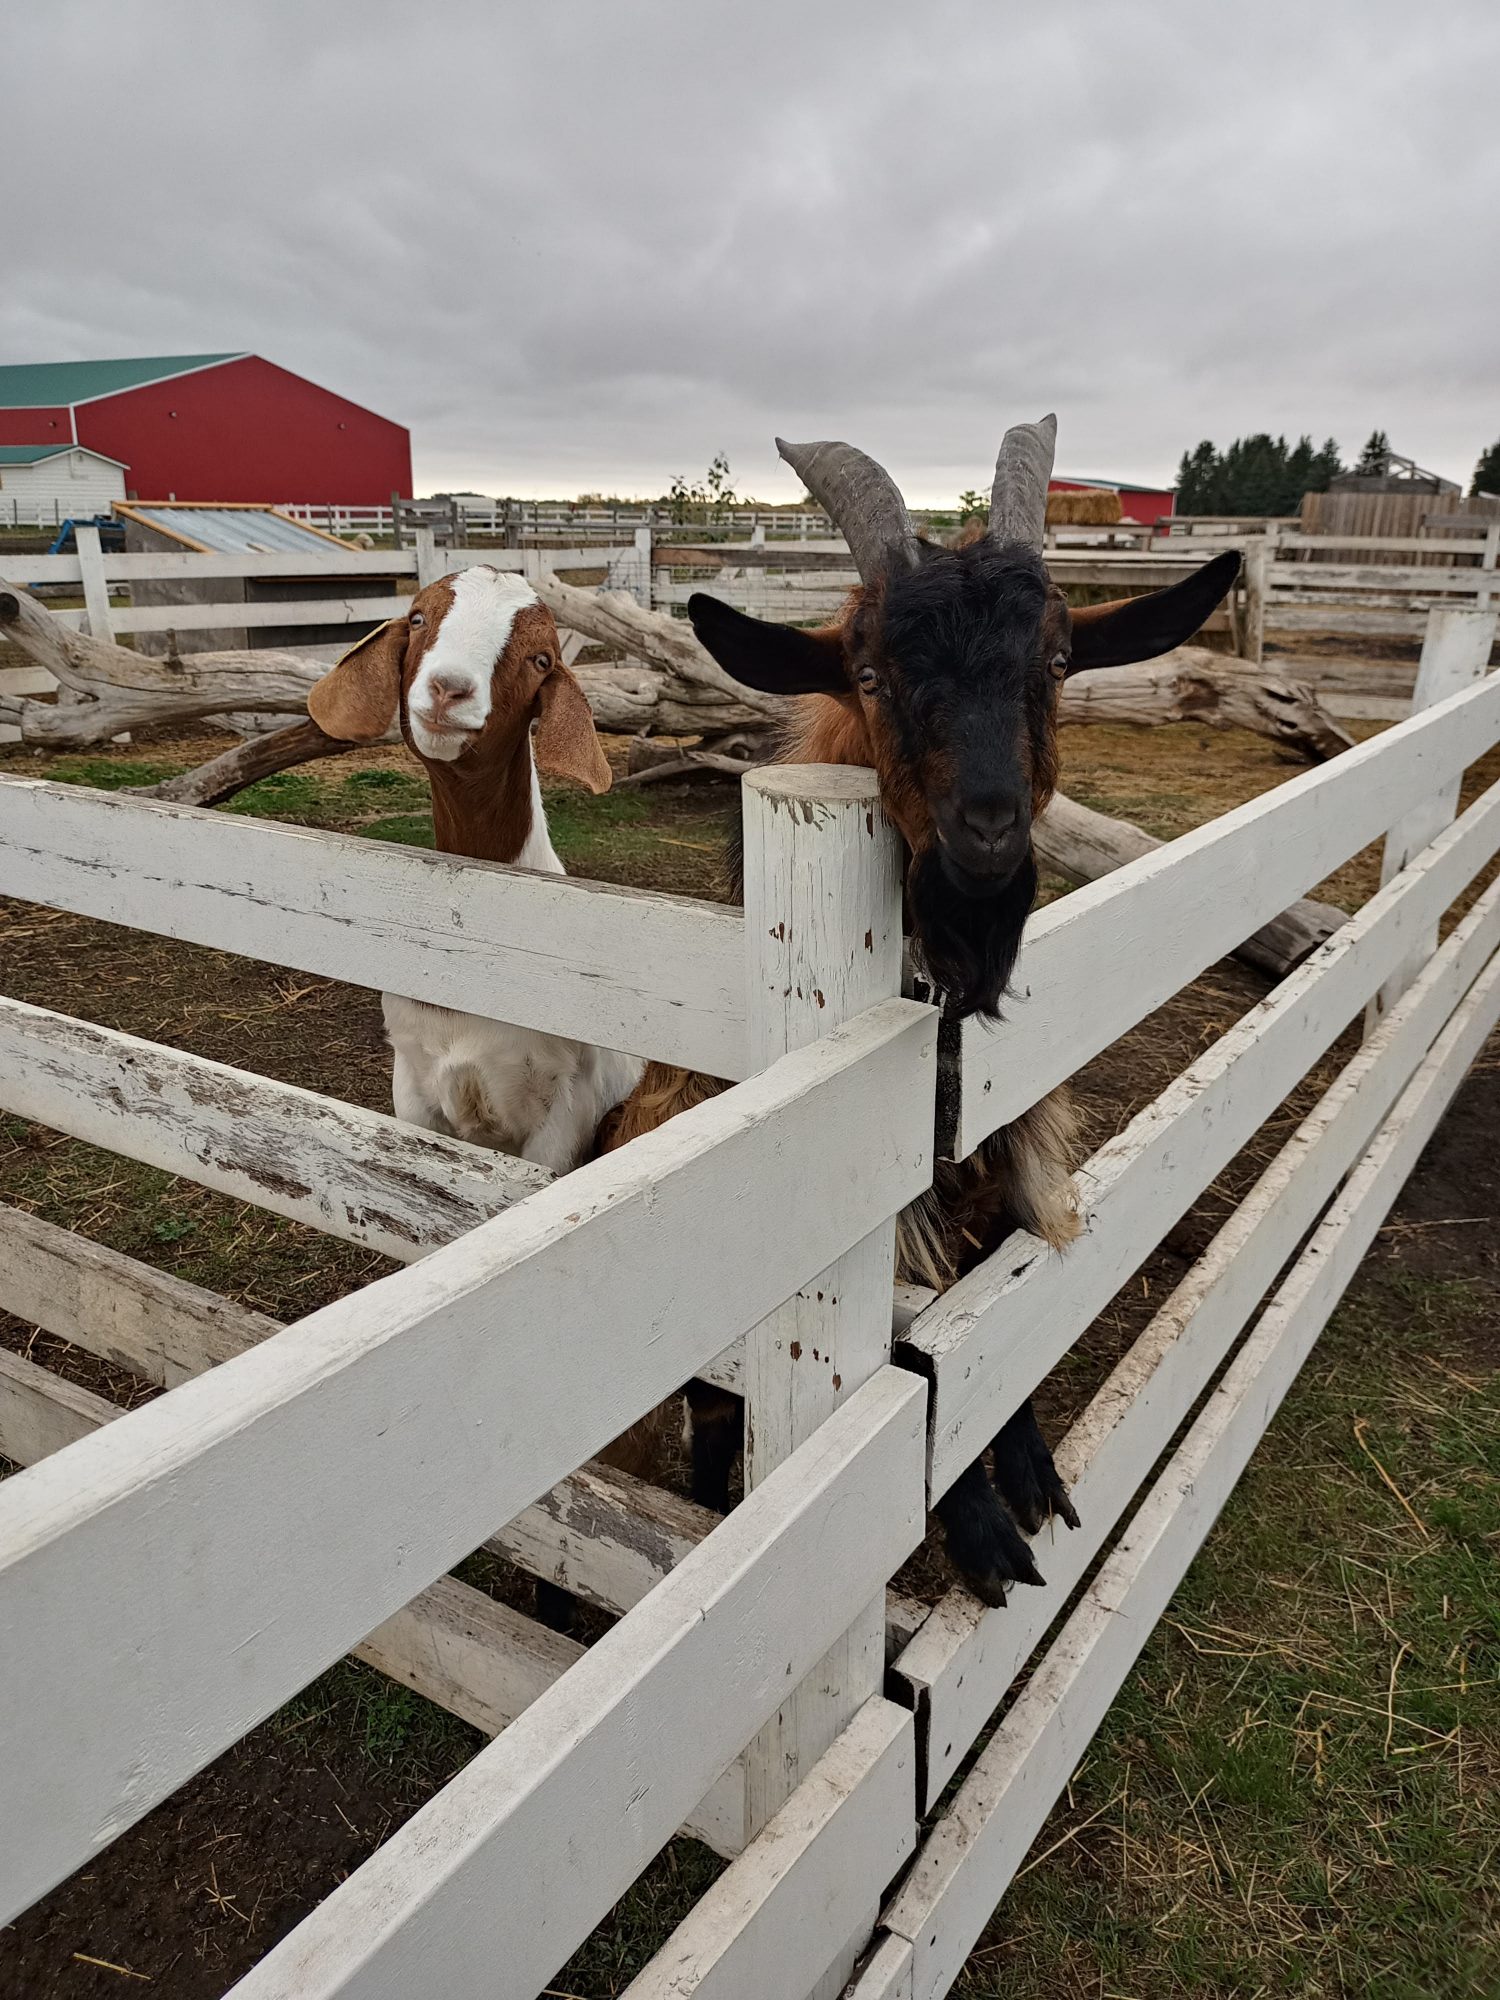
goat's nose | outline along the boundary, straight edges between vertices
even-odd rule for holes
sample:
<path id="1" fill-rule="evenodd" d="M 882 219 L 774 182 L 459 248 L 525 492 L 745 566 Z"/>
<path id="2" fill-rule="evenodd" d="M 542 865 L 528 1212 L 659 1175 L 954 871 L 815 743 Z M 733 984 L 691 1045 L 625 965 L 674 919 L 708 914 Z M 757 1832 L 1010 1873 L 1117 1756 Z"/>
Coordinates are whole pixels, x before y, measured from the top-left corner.
<path id="1" fill-rule="evenodd" d="M 472 694 L 474 690 L 471 680 L 452 674 L 434 674 L 429 681 L 429 698 L 433 706 L 441 711 Z"/>
<path id="2" fill-rule="evenodd" d="M 983 847 L 999 847 L 1018 829 L 1021 819 L 1021 806 L 1014 796 L 1003 794 L 968 798 L 960 807 L 959 818 L 965 832 Z"/>

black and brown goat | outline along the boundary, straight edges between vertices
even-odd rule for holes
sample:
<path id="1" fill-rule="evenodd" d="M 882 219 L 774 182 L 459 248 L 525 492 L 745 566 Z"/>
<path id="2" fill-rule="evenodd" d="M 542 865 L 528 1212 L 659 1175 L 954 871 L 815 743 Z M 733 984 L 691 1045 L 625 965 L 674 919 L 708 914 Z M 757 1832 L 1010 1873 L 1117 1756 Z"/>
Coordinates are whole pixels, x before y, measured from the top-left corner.
<path id="1" fill-rule="evenodd" d="M 1052 417 L 1008 431 L 998 455 L 988 527 L 953 549 L 918 540 L 897 486 L 876 462 L 842 442 L 777 446 L 848 539 L 862 581 L 836 624 L 813 632 L 759 621 L 699 593 L 688 609 L 698 639 L 736 681 L 794 700 L 781 755 L 786 762 L 857 764 L 876 770 L 883 806 L 907 847 L 906 919 L 922 969 L 949 1016 L 997 1015 L 1038 885 L 1030 831 L 1057 784 L 1057 691 L 1070 674 L 1151 658 L 1190 638 L 1229 589 L 1239 566 L 1236 553 L 1212 560 L 1186 581 L 1144 597 L 1073 611 L 1045 569 L 1041 548 L 1056 423 Z M 932 1190 L 903 1214 L 898 1233 L 898 1276 L 944 1289 L 1021 1227 L 1061 1250 L 1079 1231 L 1072 1190 L 1075 1122 L 1065 1091 L 1056 1091 L 990 1138 L 967 1162 L 939 1167 Z M 1017 1523 L 1034 1533 L 1052 1512 L 1077 1524 L 1028 1400 L 992 1442 L 994 1482 L 978 1459 L 938 1503 L 951 1558 L 984 1602 L 1002 1604 L 1008 1584 L 1041 1580 Z M 723 1393 L 695 1383 L 688 1392 L 693 1421 L 695 1498 L 723 1507 L 743 1414 Z M 608 1122 L 600 1143 L 616 1146 L 718 1088 L 708 1079 L 650 1064 L 639 1086 Z"/>

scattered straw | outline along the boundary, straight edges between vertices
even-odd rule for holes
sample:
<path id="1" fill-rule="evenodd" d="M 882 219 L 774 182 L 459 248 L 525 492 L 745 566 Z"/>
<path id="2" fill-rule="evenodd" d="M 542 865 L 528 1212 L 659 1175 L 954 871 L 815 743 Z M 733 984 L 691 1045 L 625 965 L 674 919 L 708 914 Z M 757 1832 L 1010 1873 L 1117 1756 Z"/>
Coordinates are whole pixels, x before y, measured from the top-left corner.
<path id="1" fill-rule="evenodd" d="M 1431 1538 L 1430 1531 L 1401 1491 L 1389 1473 L 1365 1442 L 1364 1433 L 1368 1427 L 1368 1419 L 1355 1418 L 1353 1428 L 1355 1440 L 1361 1450 L 1375 1467 L 1380 1477 L 1426 1540 Z"/>
<path id="2" fill-rule="evenodd" d="M 152 1983 L 152 1975 L 136 1971 L 128 1967 L 80 1952 L 75 1951 L 71 1955 L 74 1961 L 146 1983 Z"/>

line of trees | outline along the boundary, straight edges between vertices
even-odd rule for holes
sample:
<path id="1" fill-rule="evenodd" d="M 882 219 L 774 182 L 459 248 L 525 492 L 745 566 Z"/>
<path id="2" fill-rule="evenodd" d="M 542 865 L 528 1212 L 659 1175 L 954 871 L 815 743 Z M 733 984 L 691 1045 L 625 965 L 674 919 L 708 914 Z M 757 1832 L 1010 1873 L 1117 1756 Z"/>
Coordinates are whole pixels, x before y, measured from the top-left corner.
<path id="1" fill-rule="evenodd" d="M 1222 452 L 1208 439 L 1183 455 L 1178 470 L 1175 512 L 1190 515 L 1289 515 L 1297 512 L 1304 493 L 1326 491 L 1332 479 L 1344 470 L 1337 442 L 1330 437 L 1317 449 L 1307 434 L 1290 446 L 1285 438 L 1262 433 L 1235 440 Z M 1383 433 L 1375 433 L 1365 451 L 1385 448 Z"/>

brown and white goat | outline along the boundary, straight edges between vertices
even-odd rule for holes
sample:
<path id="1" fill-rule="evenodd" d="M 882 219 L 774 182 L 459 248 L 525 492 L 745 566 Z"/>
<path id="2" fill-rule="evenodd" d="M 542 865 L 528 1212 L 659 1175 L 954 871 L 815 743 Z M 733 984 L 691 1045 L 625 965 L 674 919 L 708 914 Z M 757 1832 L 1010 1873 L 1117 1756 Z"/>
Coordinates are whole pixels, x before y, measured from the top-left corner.
<path id="1" fill-rule="evenodd" d="M 522 577 L 477 565 L 428 585 L 414 597 L 410 611 L 360 641 L 310 692 L 308 713 L 328 735 L 358 742 L 379 740 L 398 716 L 404 740 L 425 766 L 431 787 L 435 845 L 442 851 L 557 874 L 565 872 L 549 838 L 537 766 L 601 793 L 612 782 L 583 689 L 563 665 L 553 617 Z M 396 1115 L 423 1127 L 526 1158 L 559 1173 L 570 1170 L 591 1149 L 598 1121 L 632 1089 L 643 1071 L 638 1058 L 388 993 L 382 999 L 393 1054 L 393 1102 Z"/>
<path id="2" fill-rule="evenodd" d="M 998 456 L 988 526 L 951 550 L 918 539 L 897 486 L 876 462 L 842 442 L 777 447 L 847 537 L 862 580 L 837 623 L 816 632 L 762 622 L 698 593 L 688 609 L 698 639 L 736 681 L 795 700 L 781 753 L 786 762 L 859 764 L 876 770 L 884 809 L 905 840 L 907 923 L 925 975 L 950 1018 L 998 1014 L 1038 886 L 1030 832 L 1057 783 L 1057 692 L 1068 675 L 1153 657 L 1188 639 L 1227 591 L 1239 566 L 1236 553 L 1211 561 L 1185 582 L 1141 598 L 1072 611 L 1042 562 L 1045 502 L 1055 439 L 1054 418 L 1008 431 Z M 1021 1227 L 1061 1250 L 1079 1231 L 1072 1190 L 1076 1124 L 1065 1092 L 1053 1092 L 966 1160 L 939 1168 L 931 1191 L 904 1213 L 898 1233 L 898 1276 L 944 1289 Z M 1077 1523 L 1028 1399 L 992 1441 L 994 1484 L 978 1459 L 937 1504 L 951 1557 L 984 1601 L 1000 1605 L 1010 1583 L 1042 1581 L 1017 1524 L 1034 1533 L 1051 1512 Z M 722 1392 L 691 1384 L 695 1498 L 723 1507 L 743 1413 Z M 713 1081 L 650 1063 L 639 1087 L 607 1121 L 600 1144 L 617 1145 L 719 1088 Z"/>

